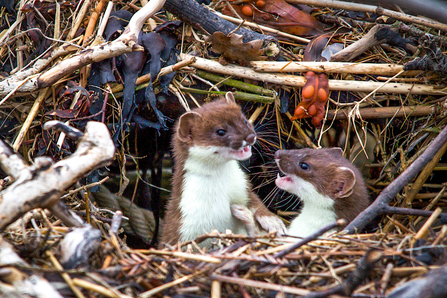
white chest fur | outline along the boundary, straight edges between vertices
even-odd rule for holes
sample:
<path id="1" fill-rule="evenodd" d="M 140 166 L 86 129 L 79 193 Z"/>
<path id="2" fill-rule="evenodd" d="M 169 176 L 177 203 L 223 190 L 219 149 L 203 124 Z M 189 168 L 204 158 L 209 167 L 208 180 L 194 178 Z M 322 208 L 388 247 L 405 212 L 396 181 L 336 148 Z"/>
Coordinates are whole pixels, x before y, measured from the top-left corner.
<path id="1" fill-rule="evenodd" d="M 320 194 L 312 184 L 296 176 L 292 177 L 293 181 L 294 189 L 290 191 L 299 196 L 304 205 L 300 213 L 292 222 L 288 230 L 288 234 L 294 236 L 305 237 L 315 232 L 319 229 L 337 220 L 334 208 L 333 210 L 334 201 L 327 196 Z"/>
<path id="2" fill-rule="evenodd" d="M 191 147 L 188 158 L 185 163 L 185 169 L 180 207 L 182 222 L 180 230 L 181 237 L 181 241 L 185 241 L 194 239 L 198 236 L 216 229 L 221 232 L 225 232 L 226 229 L 230 229 L 235 233 L 245 233 L 245 230 L 240 222 L 233 217 L 230 208 L 230 204 L 239 204 L 246 205 L 248 201 L 248 193 L 246 176 L 240 168 L 236 160 L 226 160 L 220 157 L 216 153 L 216 148 L 208 147 Z"/>

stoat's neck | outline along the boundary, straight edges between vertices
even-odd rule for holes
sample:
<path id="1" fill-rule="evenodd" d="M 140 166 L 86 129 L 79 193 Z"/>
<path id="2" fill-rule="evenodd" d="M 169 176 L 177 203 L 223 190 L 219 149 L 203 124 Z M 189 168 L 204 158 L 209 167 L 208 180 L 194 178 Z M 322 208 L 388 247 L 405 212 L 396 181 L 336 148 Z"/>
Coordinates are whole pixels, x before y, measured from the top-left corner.
<path id="1" fill-rule="evenodd" d="M 300 213 L 292 222 L 288 230 L 289 235 L 304 237 L 308 236 L 317 230 L 337 220 L 337 217 L 334 208 L 334 201 L 329 197 L 318 192 L 312 183 L 306 181 L 295 176 L 294 182 L 297 186 L 295 194 L 299 196 L 304 205 Z"/>
<path id="2" fill-rule="evenodd" d="M 218 153 L 216 147 L 200 147 L 196 146 L 190 148 L 184 165 L 184 170 L 187 172 L 193 173 L 206 176 L 215 175 L 221 175 L 220 171 L 226 172 L 234 170 L 235 167 L 239 168 L 236 160 L 230 160 L 224 156 Z"/>

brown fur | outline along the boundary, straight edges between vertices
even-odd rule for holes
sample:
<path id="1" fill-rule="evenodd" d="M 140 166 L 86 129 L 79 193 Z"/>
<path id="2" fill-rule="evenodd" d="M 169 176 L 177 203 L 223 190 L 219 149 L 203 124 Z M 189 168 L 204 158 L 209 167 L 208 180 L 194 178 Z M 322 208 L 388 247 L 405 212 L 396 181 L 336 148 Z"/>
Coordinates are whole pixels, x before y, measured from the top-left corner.
<path id="1" fill-rule="evenodd" d="M 237 150 L 242 146 L 242 141 L 252 138 L 254 131 L 251 125 L 247 121 L 240 107 L 235 103 L 224 99 L 220 99 L 203 105 L 203 106 L 183 115 L 183 119 L 178 121 L 175 127 L 176 132 L 173 137 L 172 142 L 174 157 L 174 171 L 172 181 L 172 193 L 168 204 L 162 236 L 162 243 L 167 243 L 173 245 L 179 241 L 180 237 L 181 215 L 179 206 L 182 195 L 182 185 L 185 173 L 184 169 L 184 165 L 187 158 L 189 148 L 195 145 L 206 146 L 225 146 Z M 248 208 L 254 211 L 255 218 L 259 216 L 274 216 L 262 203 L 254 192 L 251 191 L 251 185 L 247 184 L 249 196 Z M 224 129 L 228 132 L 226 137 L 217 137 L 215 132 L 219 129 Z"/>
<path id="2" fill-rule="evenodd" d="M 331 148 L 329 149 L 310 149 L 288 150 L 280 150 L 275 153 L 275 159 L 280 159 L 278 164 L 282 172 L 289 174 L 293 174 L 313 184 L 319 193 L 326 195 L 335 201 L 334 210 L 336 214 L 337 218 L 343 218 L 350 222 L 362 211 L 369 205 L 367 189 L 363 178 L 359 170 L 348 160 L 342 156 L 342 150 L 339 148 Z M 308 170 L 303 170 L 299 165 L 304 162 L 311 168 Z M 351 171 L 342 170 L 343 167 L 350 169 Z M 353 171 L 355 176 L 351 176 Z"/>

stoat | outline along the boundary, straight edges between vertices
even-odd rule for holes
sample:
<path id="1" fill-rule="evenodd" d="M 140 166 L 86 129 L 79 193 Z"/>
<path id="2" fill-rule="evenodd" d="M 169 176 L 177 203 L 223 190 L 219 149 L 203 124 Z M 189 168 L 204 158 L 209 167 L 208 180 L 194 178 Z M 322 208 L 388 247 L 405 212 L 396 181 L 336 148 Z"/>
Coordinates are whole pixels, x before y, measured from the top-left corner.
<path id="1" fill-rule="evenodd" d="M 174 157 L 174 172 L 172 182 L 172 192 L 168 204 L 162 236 L 162 243 L 175 244 L 179 241 L 193 240 L 198 236 L 216 229 L 222 233 L 229 229 L 236 233 L 253 235 L 257 224 L 263 229 L 269 232 L 276 231 L 283 235 L 286 230 L 282 221 L 267 209 L 252 190 L 246 174 L 242 170 L 238 162 L 247 159 L 251 156 L 251 149 L 256 140 L 256 135 L 254 130 L 243 114 L 240 106 L 236 104 L 232 93 L 228 92 L 224 98 L 205 104 L 201 107 L 193 110 L 182 115 L 177 122 L 172 142 Z M 210 241 L 201 244 L 210 247 Z"/>
<path id="2" fill-rule="evenodd" d="M 288 230 L 288 235 L 306 237 L 321 228 L 341 218 L 351 221 L 369 205 L 368 192 L 363 177 L 357 168 L 348 160 L 342 156 L 342 151 L 339 147 L 329 149 L 315 149 L 281 150 L 275 152 L 275 160 L 281 172 L 287 176 L 282 177 L 278 176 L 275 182 L 278 187 L 296 195 L 301 199 L 303 206 L 300 213 L 292 222 Z"/>

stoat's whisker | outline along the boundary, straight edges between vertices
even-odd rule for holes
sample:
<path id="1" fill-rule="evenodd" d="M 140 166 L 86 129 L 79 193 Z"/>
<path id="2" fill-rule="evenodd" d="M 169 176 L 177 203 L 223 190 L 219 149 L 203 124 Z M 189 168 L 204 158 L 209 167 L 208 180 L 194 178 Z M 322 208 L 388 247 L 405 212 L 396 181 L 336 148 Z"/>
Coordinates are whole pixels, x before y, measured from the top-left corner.
<path id="1" fill-rule="evenodd" d="M 268 207 L 273 204 L 275 205 L 276 208 L 276 202 L 275 204 L 274 199 L 277 195 L 279 191 L 280 190 L 276 187 L 272 189 L 263 200 L 263 203 L 267 205 Z"/>
<path id="2" fill-rule="evenodd" d="M 287 207 L 286 210 L 296 210 L 296 209 L 301 203 L 301 202 L 296 196 L 292 195 L 290 197 L 291 200 L 294 200 L 294 205 L 293 203 L 292 207 Z"/>

